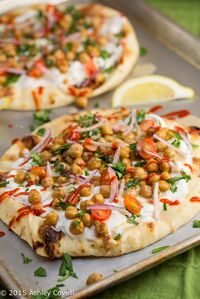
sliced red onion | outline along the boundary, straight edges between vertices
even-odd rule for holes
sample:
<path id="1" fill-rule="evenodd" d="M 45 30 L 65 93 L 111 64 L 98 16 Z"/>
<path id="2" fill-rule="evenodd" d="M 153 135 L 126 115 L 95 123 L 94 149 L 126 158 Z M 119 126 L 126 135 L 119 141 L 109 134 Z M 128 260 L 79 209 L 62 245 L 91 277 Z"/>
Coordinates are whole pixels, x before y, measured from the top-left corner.
<path id="1" fill-rule="evenodd" d="M 112 126 L 113 131 L 117 133 L 119 132 L 123 132 L 127 129 L 127 125 L 123 124 L 116 124 Z"/>
<path id="2" fill-rule="evenodd" d="M 78 39 L 78 41 L 82 39 L 82 34 L 81 36 L 80 32 L 76 32 L 76 33 L 71 34 L 66 37 L 63 39 L 63 43 L 66 43 L 72 41 L 77 41 Z"/>
<path id="3" fill-rule="evenodd" d="M 123 197 L 124 190 L 125 186 L 125 179 L 122 179 L 121 182 L 120 186 L 119 193 L 118 197 L 120 198 Z"/>
<path id="4" fill-rule="evenodd" d="M 85 178 L 81 176 L 77 176 L 73 174 L 69 174 L 71 184 L 72 183 L 73 183 L 77 181 L 82 183 L 85 179 Z"/>
<path id="5" fill-rule="evenodd" d="M 155 182 L 153 192 L 153 196 L 154 212 L 154 217 L 157 222 L 159 219 L 159 200 L 158 196 L 159 186 L 159 182 Z"/>
<path id="6" fill-rule="evenodd" d="M 21 75 L 25 74 L 25 71 L 23 70 L 12 68 L 0 67 L 0 72 L 5 72 L 14 74 Z"/>
<path id="7" fill-rule="evenodd" d="M 132 215 L 131 213 L 122 207 L 117 206 L 109 204 L 97 204 L 93 205 L 87 205 L 87 210 L 112 210 L 117 211 L 126 216 L 131 217 Z"/>
<path id="8" fill-rule="evenodd" d="M 81 133 L 91 131 L 96 129 L 102 126 L 105 122 L 105 120 L 103 119 L 101 120 L 99 120 L 101 121 L 89 127 L 83 128 L 79 128 L 75 130 Z"/>
<path id="9" fill-rule="evenodd" d="M 97 168 L 96 170 L 91 171 L 90 175 L 86 178 L 85 179 L 83 182 L 83 184 L 86 184 L 90 182 L 93 177 L 97 172 Z"/>
<path id="10" fill-rule="evenodd" d="M 148 154 L 150 154 L 150 155 L 158 158 L 163 160 L 164 159 L 168 160 L 169 159 L 156 153 L 154 153 L 148 150 L 144 149 L 142 150 Z"/>
<path id="11" fill-rule="evenodd" d="M 104 147 L 112 147 L 113 146 L 112 143 L 106 142 L 101 142 L 93 141 L 92 139 L 92 144 L 97 146 Z"/>
<path id="12" fill-rule="evenodd" d="M 115 152 L 113 159 L 113 163 L 116 164 L 118 163 L 120 156 L 120 151 L 121 147 L 120 144 Z"/>
<path id="13" fill-rule="evenodd" d="M 51 168 L 51 165 L 49 161 L 47 161 L 47 175 L 48 177 L 52 177 L 53 176 L 53 172 Z"/>
<path id="14" fill-rule="evenodd" d="M 134 110 L 131 114 L 131 120 L 130 124 L 123 134 L 123 135 L 127 135 L 133 131 L 136 120 L 136 111 Z"/>
<path id="15" fill-rule="evenodd" d="M 110 167 L 108 167 L 108 172 L 111 180 L 114 176 L 115 178 L 116 179 L 112 180 L 111 185 L 111 190 L 109 200 L 109 202 L 112 202 L 115 198 L 116 197 L 118 196 L 118 187 L 119 183 L 115 173 L 113 169 Z"/>
<path id="16" fill-rule="evenodd" d="M 169 147 L 173 148 L 175 151 L 184 156 L 186 155 L 183 151 L 178 148 L 174 146 L 169 142 L 160 137 L 159 135 L 155 134 L 154 133 L 153 137 Z"/>

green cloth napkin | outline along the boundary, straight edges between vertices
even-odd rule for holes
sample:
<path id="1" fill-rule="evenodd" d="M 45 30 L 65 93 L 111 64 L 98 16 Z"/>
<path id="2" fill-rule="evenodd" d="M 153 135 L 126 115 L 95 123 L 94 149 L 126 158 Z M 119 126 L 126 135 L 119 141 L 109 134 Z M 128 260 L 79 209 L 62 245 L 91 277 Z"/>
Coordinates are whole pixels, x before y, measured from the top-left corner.
<path id="1" fill-rule="evenodd" d="M 200 246 L 198 246 L 185 253 L 180 255 L 129 280 L 105 291 L 94 297 L 95 299 L 99 298 L 104 299 L 200 299 Z M 200 0 L 147 0 L 148 3 L 168 16 L 173 20 L 195 35 L 200 37 Z M 6 298 L 0 296 L 0 299 Z"/>

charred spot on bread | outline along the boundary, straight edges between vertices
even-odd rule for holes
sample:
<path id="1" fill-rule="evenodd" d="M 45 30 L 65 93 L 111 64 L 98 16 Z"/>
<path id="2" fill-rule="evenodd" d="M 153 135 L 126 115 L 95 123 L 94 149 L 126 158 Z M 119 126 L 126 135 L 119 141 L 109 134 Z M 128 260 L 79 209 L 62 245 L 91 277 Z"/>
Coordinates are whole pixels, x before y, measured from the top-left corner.
<path id="1" fill-rule="evenodd" d="M 53 227 L 49 226 L 46 226 L 43 232 L 43 238 L 45 245 L 45 250 L 48 256 L 52 259 L 56 257 L 57 256 L 56 252 L 58 252 L 59 248 L 59 242 L 64 235 L 61 231 L 56 231 Z"/>
<path id="2" fill-rule="evenodd" d="M 21 140 L 25 147 L 30 150 L 39 142 L 39 140 L 38 136 L 34 135 L 29 135 L 24 137 L 21 139 Z"/>

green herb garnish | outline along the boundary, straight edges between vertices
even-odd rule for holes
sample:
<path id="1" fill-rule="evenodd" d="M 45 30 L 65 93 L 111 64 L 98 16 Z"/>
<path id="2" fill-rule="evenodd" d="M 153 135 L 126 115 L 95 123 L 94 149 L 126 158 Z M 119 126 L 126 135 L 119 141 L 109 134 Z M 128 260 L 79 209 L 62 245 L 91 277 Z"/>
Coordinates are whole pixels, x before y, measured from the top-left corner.
<path id="1" fill-rule="evenodd" d="M 138 225 L 139 224 L 136 220 L 135 222 L 136 217 L 133 213 L 130 217 L 127 217 L 127 222 L 133 224 Z"/>
<path id="2" fill-rule="evenodd" d="M 40 155 L 33 151 L 32 154 L 33 165 L 36 165 L 41 166 L 42 165 L 42 161 Z"/>
<path id="3" fill-rule="evenodd" d="M 169 247 L 171 246 L 166 245 L 168 246 L 164 246 L 153 249 L 152 251 L 153 255 L 155 253 L 157 253 L 164 250 Z"/>
<path id="4" fill-rule="evenodd" d="M 59 281 L 63 281 L 69 277 L 71 276 L 75 278 L 78 278 L 76 273 L 74 272 L 72 262 L 71 256 L 69 254 L 65 253 L 63 256 L 59 271 L 59 276 L 61 276 L 63 277 L 57 280 Z"/>
<path id="5" fill-rule="evenodd" d="M 50 121 L 50 117 L 51 111 L 50 109 L 45 109 L 47 110 L 37 111 L 35 112 L 33 116 L 33 122 L 30 126 L 30 130 L 32 131 L 36 129 L 37 127 L 42 125 L 47 122 Z"/>
<path id="6" fill-rule="evenodd" d="M 21 254 L 23 258 L 23 264 L 28 264 L 32 262 L 33 260 L 26 256 L 22 253 Z"/>
<path id="7" fill-rule="evenodd" d="M 148 51 L 147 48 L 143 47 L 140 47 L 140 56 L 145 56 L 146 55 Z"/>
<path id="8" fill-rule="evenodd" d="M 124 175 L 126 174 L 126 168 L 124 164 L 123 165 L 122 161 L 120 161 L 116 164 L 112 164 L 111 166 L 112 168 L 115 172 L 118 178 L 121 179 L 123 176 Z"/>
<path id="9" fill-rule="evenodd" d="M 7 181 L 3 182 L 0 183 L 0 188 L 4 188 L 5 187 L 10 183 Z"/>
<path id="10" fill-rule="evenodd" d="M 46 269 L 42 268 L 44 267 L 40 267 L 36 269 L 34 273 L 34 276 L 39 277 L 46 277 L 47 276 L 47 272 Z"/>
<path id="11" fill-rule="evenodd" d="M 95 117 L 94 115 L 89 113 L 90 114 L 83 115 L 85 116 L 80 116 L 80 117 L 78 121 L 78 122 L 81 126 L 82 127 L 87 127 L 91 126 L 96 123 L 98 122 Z"/>
<path id="12" fill-rule="evenodd" d="M 184 180 L 187 182 L 189 182 L 190 179 L 191 181 L 191 176 L 186 174 L 186 172 L 182 170 L 181 172 L 180 170 L 180 172 L 182 176 L 173 177 L 167 180 L 167 181 L 170 185 L 170 188 L 171 192 L 175 193 L 177 190 L 177 186 L 175 185 L 177 181 Z"/>
<path id="13" fill-rule="evenodd" d="M 175 147 L 179 148 L 180 146 L 180 140 L 182 139 L 180 134 L 178 132 L 174 132 L 174 141 L 172 143 Z"/>
<path id="14" fill-rule="evenodd" d="M 191 143 L 192 148 L 193 148 L 196 149 L 194 148 L 199 148 L 199 145 L 197 144 Z"/>
<path id="15" fill-rule="evenodd" d="M 36 134 L 42 137 L 43 136 L 44 136 L 46 130 L 44 129 L 46 128 L 41 128 L 37 130 Z"/>
<path id="16" fill-rule="evenodd" d="M 163 210 L 167 211 L 167 204 L 165 203 L 163 203 Z"/>
<path id="17" fill-rule="evenodd" d="M 200 228 L 200 220 L 194 220 L 193 223 L 193 228 Z"/>
<path id="18" fill-rule="evenodd" d="M 145 121 L 146 113 L 145 109 L 141 109 L 141 110 L 137 112 L 136 119 L 138 124 L 140 124 L 144 119 Z"/>
<path id="19" fill-rule="evenodd" d="M 13 74 L 8 76 L 7 76 L 5 81 L 4 81 L 2 85 L 5 87 L 6 87 L 16 82 L 17 82 L 17 81 L 21 75 Z"/>
<path id="20" fill-rule="evenodd" d="M 66 143 L 62 145 L 56 150 L 56 152 L 54 153 L 58 154 L 62 154 L 64 151 L 69 149 L 71 145 L 70 143 Z"/>
<path id="21" fill-rule="evenodd" d="M 113 160 L 113 156 L 109 155 L 106 155 L 102 154 L 101 150 L 99 149 L 97 149 L 97 153 L 96 151 L 95 156 L 99 159 L 104 163 L 109 164 L 111 164 Z"/>
<path id="22" fill-rule="evenodd" d="M 111 55 L 108 51 L 104 50 L 101 50 L 100 54 L 100 58 L 101 56 L 104 60 L 110 57 Z"/>
<path id="23" fill-rule="evenodd" d="M 100 103 L 99 102 L 95 102 L 93 106 L 95 107 L 93 108 L 99 108 L 100 107 Z"/>
<path id="24" fill-rule="evenodd" d="M 129 180 L 129 181 L 126 185 L 126 189 L 130 188 L 139 184 L 140 180 L 136 179 L 131 179 L 133 180 Z"/>
<path id="25" fill-rule="evenodd" d="M 122 235 L 123 234 L 118 233 L 114 239 L 115 241 L 116 239 L 116 241 L 121 239 Z"/>
<path id="26" fill-rule="evenodd" d="M 132 143 L 134 144 L 130 144 L 129 146 L 131 150 L 135 153 L 137 153 L 137 143 Z"/>
<path id="27" fill-rule="evenodd" d="M 139 167 L 143 166 L 147 163 L 146 162 L 145 160 L 139 160 L 141 161 L 137 161 L 134 166 Z"/>

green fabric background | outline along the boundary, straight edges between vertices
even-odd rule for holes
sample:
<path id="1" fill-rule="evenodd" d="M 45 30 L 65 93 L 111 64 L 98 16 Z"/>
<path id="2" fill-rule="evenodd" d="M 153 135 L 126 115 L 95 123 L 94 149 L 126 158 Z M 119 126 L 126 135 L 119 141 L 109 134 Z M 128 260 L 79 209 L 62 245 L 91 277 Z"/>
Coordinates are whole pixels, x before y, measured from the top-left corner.
<path id="1" fill-rule="evenodd" d="M 200 299 L 200 246 L 197 247 L 162 264 L 142 274 L 119 285 L 109 289 L 94 297 L 95 299 L 99 298 L 104 299 Z M 195 35 L 200 37 L 200 0 L 147 0 L 148 3 L 168 16 L 173 20 Z"/>

